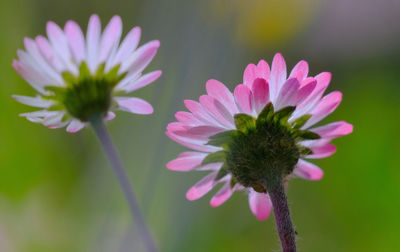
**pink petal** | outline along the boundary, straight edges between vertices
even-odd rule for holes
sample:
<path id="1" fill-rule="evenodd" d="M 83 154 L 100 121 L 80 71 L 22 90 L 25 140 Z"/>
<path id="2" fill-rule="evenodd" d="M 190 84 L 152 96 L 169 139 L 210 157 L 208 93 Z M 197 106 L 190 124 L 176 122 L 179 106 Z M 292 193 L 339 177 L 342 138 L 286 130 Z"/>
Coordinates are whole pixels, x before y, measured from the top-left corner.
<path id="1" fill-rule="evenodd" d="M 202 123 L 202 122 L 195 117 L 192 113 L 181 111 L 180 111 L 176 113 L 175 116 L 176 119 L 183 124 L 190 126 L 198 126 L 204 123 Z"/>
<path id="2" fill-rule="evenodd" d="M 243 77 L 243 84 L 247 86 L 251 91 L 254 80 L 257 76 L 257 66 L 252 63 L 245 68 L 245 69 Z"/>
<path id="3" fill-rule="evenodd" d="M 71 56 L 67 40 L 62 30 L 58 25 L 51 21 L 47 23 L 46 28 L 48 37 L 52 47 L 53 47 L 55 52 L 59 55 L 61 60 L 68 70 L 76 74 L 78 73 L 76 66 L 71 63 Z"/>
<path id="4" fill-rule="evenodd" d="M 20 68 L 24 68 L 26 73 L 30 73 L 30 76 L 35 79 L 36 82 L 41 86 L 52 85 L 52 84 L 56 85 L 55 80 L 49 76 L 49 73 L 43 68 L 38 63 L 30 54 L 26 52 L 21 50 L 17 50 L 17 54 L 20 60 L 15 64 L 19 64 Z"/>
<path id="5" fill-rule="evenodd" d="M 312 116 L 302 128 L 305 129 L 311 126 L 320 121 L 333 112 L 339 105 L 342 99 L 342 93 L 338 91 L 334 91 L 322 98 L 318 104 L 316 106 L 311 112 Z"/>
<path id="6" fill-rule="evenodd" d="M 181 155 L 177 158 L 167 163 L 166 167 L 170 170 L 179 171 L 189 171 L 194 169 L 201 164 L 203 160 L 207 155 L 208 154 L 196 152 L 185 152 L 181 157 Z"/>
<path id="7" fill-rule="evenodd" d="M 43 94 L 47 94 L 43 88 L 45 85 L 46 80 L 45 80 L 33 70 L 22 63 L 16 60 L 13 60 L 12 66 L 18 74 L 22 76 L 31 86 L 39 92 Z"/>
<path id="8" fill-rule="evenodd" d="M 203 154 L 199 152 L 182 152 L 178 154 L 178 158 L 189 157 L 200 154 Z"/>
<path id="9" fill-rule="evenodd" d="M 151 72 L 144 75 L 135 81 L 129 84 L 123 88 L 128 93 L 141 88 L 148 85 L 156 80 L 161 76 L 162 72 L 163 71 L 158 70 L 158 71 Z"/>
<path id="10" fill-rule="evenodd" d="M 320 147 L 327 144 L 331 142 L 332 139 L 326 138 L 320 138 L 322 139 L 310 140 L 305 140 L 300 142 L 301 145 L 305 147 L 312 148 Z"/>
<path id="11" fill-rule="evenodd" d="M 17 101 L 23 104 L 30 106 L 42 108 L 48 108 L 54 104 L 54 102 L 50 100 L 44 99 L 40 96 L 32 97 L 16 95 L 12 95 L 13 98 Z"/>
<path id="12" fill-rule="evenodd" d="M 60 127 L 59 125 L 63 126 L 64 125 L 62 121 L 63 118 L 65 114 L 65 112 L 57 111 L 54 114 L 43 118 L 42 124 L 47 127 L 57 128 Z"/>
<path id="13" fill-rule="evenodd" d="M 64 122 L 60 121 L 51 125 L 47 126 L 49 129 L 56 129 L 64 127 L 68 124 L 68 122 Z"/>
<path id="14" fill-rule="evenodd" d="M 314 78 L 317 82 L 316 86 L 314 90 L 309 96 L 303 103 L 310 103 L 314 102 L 314 104 L 318 102 L 319 98 L 320 99 L 327 88 L 330 82 L 332 74 L 328 72 L 323 72 L 319 74 Z"/>
<path id="15" fill-rule="evenodd" d="M 214 135 L 223 131 L 224 131 L 224 129 L 219 127 L 209 126 L 198 126 L 188 129 L 188 132 L 189 134 L 200 135 L 208 137 Z"/>
<path id="16" fill-rule="evenodd" d="M 313 82 L 317 82 L 317 80 L 313 77 L 308 77 L 306 78 L 301 81 L 300 82 L 300 88 L 301 88 Z"/>
<path id="17" fill-rule="evenodd" d="M 129 74 L 129 73 L 119 82 L 115 88 L 118 91 L 125 91 L 127 87 L 139 80 L 140 77 L 142 77 L 142 73 L 140 72 L 133 74 Z M 122 73 L 121 70 L 120 72 Z"/>
<path id="18" fill-rule="evenodd" d="M 319 135 L 323 138 L 335 138 L 349 134 L 353 132 L 353 125 L 350 124 L 344 121 L 338 121 L 326 125 L 311 129 L 311 130 Z"/>
<path id="19" fill-rule="evenodd" d="M 171 122 L 167 127 L 167 131 L 177 138 L 178 138 L 184 142 L 191 144 L 194 144 L 198 146 L 204 146 L 207 144 L 208 140 L 208 138 L 204 136 L 198 135 L 189 134 L 185 129 L 182 130 L 176 129 L 175 130 L 173 126 Z"/>
<path id="20" fill-rule="evenodd" d="M 214 152 L 220 150 L 219 148 L 213 146 L 207 145 L 206 146 L 204 142 L 200 142 L 195 140 L 182 137 L 179 136 L 173 133 L 173 132 L 168 131 L 167 130 L 166 135 L 174 141 L 182 145 L 192 149 L 194 150 L 206 152 Z"/>
<path id="21" fill-rule="evenodd" d="M 183 131 L 187 131 L 187 127 L 183 126 L 181 123 L 177 122 L 172 122 L 167 125 L 167 130 L 171 132 Z"/>
<path id="22" fill-rule="evenodd" d="M 86 40 L 87 60 L 88 65 L 93 73 L 96 69 L 98 63 L 97 62 L 99 49 L 99 45 L 101 29 L 101 25 L 100 20 L 98 16 L 94 14 L 90 17 L 87 32 Z"/>
<path id="23" fill-rule="evenodd" d="M 206 144 L 208 141 L 208 135 L 197 134 L 189 133 L 190 127 L 182 125 L 181 123 L 176 122 L 172 122 L 167 125 L 167 131 L 172 133 L 178 137 L 186 139 L 186 141 L 193 143 L 202 144 Z"/>
<path id="24" fill-rule="evenodd" d="M 286 65 L 285 61 L 283 57 L 280 53 L 278 53 L 274 56 L 271 69 L 270 82 L 269 81 L 270 89 L 271 99 L 274 103 L 279 93 L 279 91 L 283 84 L 285 83 L 287 75 Z"/>
<path id="25" fill-rule="evenodd" d="M 69 124 L 66 130 L 67 130 L 67 132 L 71 133 L 75 133 L 79 131 L 83 128 L 85 127 L 85 123 L 81 122 L 80 120 L 74 119 Z"/>
<path id="26" fill-rule="evenodd" d="M 154 40 L 147 43 L 142 46 L 132 55 L 127 60 L 123 62 L 121 67 L 120 72 L 124 72 L 127 71 L 131 74 L 135 74 L 141 72 L 151 61 L 154 57 L 160 45 L 160 43 L 158 40 Z"/>
<path id="27" fill-rule="evenodd" d="M 31 58 L 31 63 L 35 65 L 34 66 L 35 68 L 40 69 L 41 74 L 46 75 L 46 78 L 50 79 L 54 84 L 55 85 L 60 85 L 64 82 L 63 81 L 61 77 L 47 62 L 40 52 L 38 47 L 35 42 L 35 41 L 29 38 L 25 38 L 24 43 L 27 53 Z"/>
<path id="28" fill-rule="evenodd" d="M 316 86 L 317 82 L 315 81 L 316 80 L 312 81 L 303 86 L 300 86 L 300 89 L 299 89 L 295 98 L 293 102 L 294 105 L 300 104 L 303 101 L 312 93 Z"/>
<path id="29" fill-rule="evenodd" d="M 231 188 L 230 181 L 227 181 L 216 194 L 211 198 L 210 205 L 213 207 L 217 207 L 224 203 L 226 201 L 231 197 L 233 193 L 233 189 Z"/>
<path id="30" fill-rule="evenodd" d="M 323 171 L 317 166 L 313 164 L 308 162 L 301 159 L 300 158 L 293 172 L 293 173 L 299 177 L 309 180 L 320 180 L 323 176 Z"/>
<path id="31" fill-rule="evenodd" d="M 38 111 L 25 113 L 20 114 L 20 116 L 25 117 L 30 121 L 33 122 L 38 123 L 42 123 L 44 120 L 45 119 L 52 117 L 59 114 L 59 111 L 54 111 L 40 110 L 42 111 Z"/>
<path id="32" fill-rule="evenodd" d="M 111 19 L 109 23 L 106 27 L 101 38 L 100 46 L 99 59 L 99 63 L 105 63 L 107 59 L 112 52 L 112 51 L 116 50 L 117 46 L 118 46 L 122 31 L 122 22 L 120 17 L 116 15 Z"/>
<path id="33" fill-rule="evenodd" d="M 316 84 L 312 92 L 301 101 L 299 101 L 295 111 L 294 112 L 291 117 L 290 120 L 292 120 L 302 116 L 310 113 L 310 109 L 311 111 L 315 106 L 315 105 L 320 99 L 323 90 L 317 88 L 317 84 Z M 308 77 L 301 82 L 300 89 L 304 88 L 312 83 L 317 81 L 312 77 Z M 299 96 L 301 95 L 302 96 L 300 93 Z"/>
<path id="34" fill-rule="evenodd" d="M 287 80 L 280 90 L 278 97 L 276 100 L 275 104 L 276 110 L 278 110 L 287 106 L 290 106 L 295 105 L 294 102 L 297 95 L 297 91 L 298 91 L 300 85 L 299 81 L 295 78 L 292 78 Z"/>
<path id="35" fill-rule="evenodd" d="M 191 112 L 199 119 L 208 124 L 216 126 L 222 126 L 222 124 L 218 122 L 205 110 L 201 104 L 195 101 L 191 100 L 185 100 L 184 103 L 185 105 L 188 109 Z"/>
<path id="36" fill-rule="evenodd" d="M 259 193 L 251 189 L 249 195 L 249 202 L 250 208 L 253 214 L 260 220 L 264 220 L 268 218 L 271 212 L 272 207 L 272 203 L 271 202 L 268 194 L 264 193 Z"/>
<path id="37" fill-rule="evenodd" d="M 269 100 L 269 86 L 265 79 L 258 78 L 254 80 L 253 87 L 253 93 L 254 103 L 255 109 L 257 113 L 261 112 L 264 107 L 265 107 Z"/>
<path id="38" fill-rule="evenodd" d="M 262 78 L 266 80 L 268 80 L 270 75 L 270 68 L 268 64 L 265 60 L 260 60 L 257 65 L 256 75 L 258 78 Z M 254 85 L 254 83 L 252 84 Z M 254 86 L 252 87 L 254 88 Z"/>
<path id="39" fill-rule="evenodd" d="M 298 62 L 291 72 L 289 78 L 296 78 L 300 81 L 307 77 L 309 69 L 308 64 L 306 61 L 302 60 L 303 61 Z"/>
<path id="40" fill-rule="evenodd" d="M 332 74 L 328 72 L 323 72 L 314 77 L 317 81 L 317 86 L 325 91 L 329 84 L 331 80 L 332 76 Z"/>
<path id="41" fill-rule="evenodd" d="M 208 137 L 201 135 L 190 134 L 187 130 L 176 131 L 168 130 L 170 132 L 176 136 L 189 143 L 193 144 L 202 145 L 206 145 L 208 141 Z"/>
<path id="42" fill-rule="evenodd" d="M 252 93 L 248 87 L 245 85 L 241 84 L 237 86 L 234 91 L 234 95 L 236 103 L 242 112 L 246 113 L 247 114 L 251 114 L 252 112 Z"/>
<path id="43" fill-rule="evenodd" d="M 171 134 L 185 142 L 202 146 L 205 145 L 208 141 L 208 137 L 200 135 L 196 135 L 188 133 L 187 128 L 183 126 L 178 123 L 174 122 L 173 123 L 169 123 L 167 126 L 167 132 L 171 133 Z"/>
<path id="44" fill-rule="evenodd" d="M 65 66 L 64 65 L 61 61 L 59 57 L 54 51 L 52 47 L 47 40 L 47 39 L 42 36 L 37 36 L 35 40 L 36 43 L 39 50 L 41 54 L 49 65 L 53 67 L 52 68 L 58 72 L 61 72 L 65 70 Z"/>
<path id="45" fill-rule="evenodd" d="M 230 91 L 225 85 L 218 81 L 213 79 L 209 79 L 206 84 L 206 88 L 208 95 L 212 97 L 222 103 L 228 110 L 232 115 L 238 113 L 238 110 L 234 101 L 234 97 Z"/>
<path id="46" fill-rule="evenodd" d="M 120 63 L 127 59 L 134 51 L 137 47 L 138 46 L 141 35 L 141 31 L 140 27 L 134 27 L 126 36 L 117 52 L 115 57 L 114 60 L 114 64 Z"/>
<path id="47" fill-rule="evenodd" d="M 83 33 L 81 29 L 78 24 L 74 21 L 69 20 L 66 24 L 64 29 L 65 33 L 68 43 L 70 49 L 73 57 L 74 57 L 75 63 L 79 65 L 85 58 L 85 41 Z"/>
<path id="48" fill-rule="evenodd" d="M 217 173 L 218 172 L 213 172 L 205 177 L 188 190 L 186 194 L 186 198 L 189 200 L 196 200 L 200 198 L 210 191 L 215 185 L 217 183 L 215 180 Z"/>
<path id="49" fill-rule="evenodd" d="M 301 116 L 308 113 L 310 110 L 314 108 L 321 98 L 323 94 L 327 88 L 331 79 L 331 73 L 327 72 L 323 72 L 318 75 L 314 78 L 310 77 L 305 79 L 302 83 L 301 87 L 305 86 L 306 84 L 310 83 L 314 80 L 318 81 L 317 82 L 316 86 L 309 96 L 306 98 L 304 100 L 298 107 L 296 114 L 297 115 Z"/>
<path id="50" fill-rule="evenodd" d="M 311 148 L 311 149 L 313 153 L 314 154 L 311 154 L 304 157 L 310 159 L 315 159 L 324 158 L 332 155 L 336 152 L 336 148 L 334 145 L 330 144 L 327 144 L 322 146 Z"/>
<path id="51" fill-rule="evenodd" d="M 69 50 L 67 42 L 65 35 L 62 30 L 58 25 L 51 21 L 49 21 L 46 25 L 46 29 L 49 40 L 54 49 L 57 51 L 62 58 L 67 59 L 70 54 L 69 55 Z"/>
<path id="52" fill-rule="evenodd" d="M 257 65 L 253 64 L 252 63 L 247 66 L 244 72 L 243 79 L 243 84 L 247 86 L 250 90 L 254 91 L 254 80 L 257 78 L 261 78 L 266 80 L 269 78 L 270 74 L 270 69 L 268 63 L 264 60 L 260 60 Z"/>
<path id="53" fill-rule="evenodd" d="M 201 171 L 219 171 L 223 164 L 224 163 L 219 162 L 217 163 L 211 163 L 201 166 L 197 168 L 196 169 L 196 170 Z"/>
<path id="54" fill-rule="evenodd" d="M 201 105 L 222 124 L 226 127 L 234 129 L 234 122 L 232 114 L 230 114 L 226 108 L 217 100 L 207 95 L 202 95 L 199 100 Z"/>
<path id="55" fill-rule="evenodd" d="M 129 112 L 136 114 L 152 114 L 153 112 L 153 107 L 147 102 L 139 98 L 129 97 L 115 97 L 115 100 L 118 104 L 120 109 Z"/>

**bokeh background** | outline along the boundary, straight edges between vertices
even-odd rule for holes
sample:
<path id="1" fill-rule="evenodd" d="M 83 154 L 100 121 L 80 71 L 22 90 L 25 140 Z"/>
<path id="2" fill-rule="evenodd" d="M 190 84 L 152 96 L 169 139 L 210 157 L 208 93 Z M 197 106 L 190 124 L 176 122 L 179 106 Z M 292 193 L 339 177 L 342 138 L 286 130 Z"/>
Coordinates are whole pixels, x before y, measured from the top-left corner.
<path id="1" fill-rule="evenodd" d="M 11 94 L 34 94 L 33 90 L 12 70 L 11 63 L 18 48 L 23 48 L 23 37 L 44 34 L 46 21 L 52 20 L 63 26 L 68 19 L 77 20 L 84 28 L 92 12 L 99 14 L 104 24 L 115 14 L 121 15 L 124 23 L 124 33 L 137 24 L 143 28 L 143 41 L 161 39 L 161 49 L 148 70 L 163 69 L 163 76 L 150 86 L 138 91 L 137 95 L 151 101 L 156 111 L 151 117 L 120 113 L 108 126 L 125 163 L 142 209 L 161 251 L 175 252 L 186 251 L 197 252 L 280 251 L 273 217 L 261 223 L 249 212 L 246 195 L 238 193 L 222 206 L 214 209 L 208 205 L 211 194 L 195 202 L 185 200 L 185 191 L 202 176 L 201 172 L 179 173 L 168 171 L 164 165 L 184 149 L 164 136 L 165 127 L 177 110 L 184 110 L 183 99 L 196 99 L 205 92 L 205 81 L 210 78 L 218 79 L 231 88 L 241 82 L 243 70 L 248 63 L 264 59 L 270 62 L 275 52 L 282 52 L 290 69 L 302 58 L 309 62 L 312 76 L 324 70 L 334 73 L 329 90 L 340 90 L 345 94 L 341 106 L 326 121 L 345 120 L 355 125 L 355 133 L 335 141 L 339 150 L 334 156 L 315 162 L 325 170 L 325 177 L 320 181 L 292 180 L 288 193 L 293 217 L 299 236 L 299 251 L 398 251 L 400 230 L 400 125 L 400 80 L 400 1 L 396 0 L 204 0 L 200 1 L 164 0 L 87 0 L 0 0 L 0 251 L 142 251 L 123 196 L 91 129 L 71 135 L 62 130 L 51 130 L 18 117 L 19 113 L 30 111 L 28 107 L 12 101 Z"/>

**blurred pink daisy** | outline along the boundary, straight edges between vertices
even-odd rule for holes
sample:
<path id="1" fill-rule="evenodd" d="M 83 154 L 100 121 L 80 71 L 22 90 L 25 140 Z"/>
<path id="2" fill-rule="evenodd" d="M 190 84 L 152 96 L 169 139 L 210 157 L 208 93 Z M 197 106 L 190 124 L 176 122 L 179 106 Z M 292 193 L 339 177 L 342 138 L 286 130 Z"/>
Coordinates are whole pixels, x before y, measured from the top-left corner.
<path id="1" fill-rule="evenodd" d="M 137 114 L 151 114 L 154 110 L 149 103 L 139 98 L 122 96 L 147 85 L 160 77 L 162 71 L 155 71 L 142 75 L 142 72 L 154 57 L 160 44 L 157 40 L 149 42 L 138 48 L 141 32 L 139 27 L 133 28 L 120 43 L 122 31 L 122 22 L 120 16 L 114 16 L 102 32 L 100 20 L 97 15 L 92 15 L 89 21 L 86 37 L 76 22 L 68 21 L 63 30 L 53 22 L 48 22 L 46 27 L 48 39 L 42 36 L 38 36 L 34 39 L 24 38 L 25 51 L 21 50 L 17 52 L 19 59 L 13 61 L 13 67 L 39 94 L 35 97 L 13 95 L 15 99 L 24 104 L 43 109 L 39 111 L 21 114 L 30 121 L 40 123 L 50 128 L 58 128 L 67 126 L 67 131 L 71 133 L 78 131 L 87 125 L 90 116 L 95 113 L 101 113 L 106 120 L 114 119 L 115 115 L 111 110 L 117 109 Z"/>
<path id="2" fill-rule="evenodd" d="M 323 96 L 331 79 L 331 74 L 326 72 L 321 73 L 314 77 L 308 77 L 308 63 L 301 60 L 287 77 L 286 64 L 281 54 L 276 54 L 273 60 L 271 70 L 267 62 L 261 60 L 257 65 L 249 64 L 244 71 L 243 82 L 236 87 L 233 93 L 221 82 L 212 79 L 206 82 L 207 95 L 200 96 L 199 101 L 185 100 L 185 105 L 190 112 L 178 112 L 174 115 L 178 121 L 168 124 L 166 134 L 173 140 L 193 150 L 179 154 L 177 158 L 167 164 L 168 169 L 176 171 L 209 171 L 211 172 L 186 192 L 187 200 L 197 200 L 219 184 L 223 185 L 212 198 L 210 204 L 215 208 L 230 198 L 234 191 L 243 190 L 247 192 L 251 211 L 260 221 L 269 217 L 272 207 L 269 188 L 274 181 L 271 177 L 278 177 L 285 183 L 289 178 L 298 177 L 309 180 L 320 180 L 324 174 L 320 168 L 304 159 L 317 159 L 331 156 L 337 149 L 330 143 L 332 139 L 351 133 L 354 126 L 343 121 L 334 122 L 323 126 L 312 127 L 334 111 L 340 103 L 342 98 L 341 92 L 335 91 Z"/>

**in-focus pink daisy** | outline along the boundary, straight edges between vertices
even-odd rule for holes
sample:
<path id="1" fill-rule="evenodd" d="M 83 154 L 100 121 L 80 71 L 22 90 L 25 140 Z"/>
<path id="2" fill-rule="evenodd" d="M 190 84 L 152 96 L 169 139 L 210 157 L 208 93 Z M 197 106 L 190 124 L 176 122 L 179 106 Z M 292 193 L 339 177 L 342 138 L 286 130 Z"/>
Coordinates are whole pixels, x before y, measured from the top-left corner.
<path id="1" fill-rule="evenodd" d="M 351 133 L 354 127 L 342 120 L 318 127 L 313 126 L 334 111 L 341 102 L 342 92 L 335 91 L 323 96 L 331 79 L 331 74 L 325 71 L 314 77 L 308 77 L 308 63 L 301 60 L 288 75 L 285 61 L 281 54 L 275 54 L 271 69 L 267 62 L 262 59 L 257 65 L 249 64 L 244 71 L 243 82 L 236 87 L 233 93 L 221 82 L 212 79 L 206 82 L 207 95 L 200 96 L 199 101 L 185 100 L 185 105 L 190 112 L 179 111 L 175 115 L 177 121 L 168 124 L 166 134 L 175 141 L 193 150 L 179 154 L 177 158 L 167 164 L 168 169 L 176 171 L 210 171 L 207 175 L 186 192 L 187 200 L 195 200 L 203 196 L 216 186 L 223 184 L 211 200 L 211 206 L 216 207 L 228 200 L 235 191 L 243 190 L 247 192 L 251 211 L 260 220 L 266 219 L 270 214 L 272 207 L 269 190 L 275 187 L 274 183 L 286 183 L 289 178 L 298 177 L 309 180 L 320 180 L 324 173 L 319 167 L 305 160 L 323 158 L 332 155 L 337 149 L 330 143 L 332 139 Z"/>
<path id="2" fill-rule="evenodd" d="M 35 97 L 13 95 L 17 101 L 30 106 L 42 108 L 38 111 L 21 114 L 30 121 L 40 123 L 50 128 L 58 128 L 67 126 L 67 131 L 72 133 L 78 131 L 87 125 L 90 116 L 94 113 L 101 113 L 106 120 L 112 120 L 116 115 L 111 111 L 115 109 L 138 114 L 151 114 L 154 110 L 149 103 L 139 98 L 123 96 L 126 94 L 143 87 L 151 83 L 161 76 L 161 71 L 155 71 L 142 75 L 142 72 L 154 57 L 160 44 L 157 40 L 151 41 L 138 48 L 141 31 L 139 27 L 133 28 L 120 43 L 122 31 L 122 22 L 120 16 L 114 16 L 102 32 L 100 20 L 97 15 L 92 15 L 89 21 L 86 37 L 76 22 L 68 21 L 63 29 L 53 22 L 47 22 L 47 38 L 43 36 L 38 36 L 34 39 L 24 38 L 25 50 L 17 50 L 19 59 L 13 61 L 13 67 L 39 94 Z"/>

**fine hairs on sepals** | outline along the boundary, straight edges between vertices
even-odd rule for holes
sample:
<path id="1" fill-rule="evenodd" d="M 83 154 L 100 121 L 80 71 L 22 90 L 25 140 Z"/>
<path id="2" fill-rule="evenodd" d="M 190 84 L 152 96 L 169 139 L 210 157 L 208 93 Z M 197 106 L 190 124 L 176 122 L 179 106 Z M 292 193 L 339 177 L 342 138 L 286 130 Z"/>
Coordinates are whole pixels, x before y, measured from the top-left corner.
<path id="1" fill-rule="evenodd" d="M 239 114 L 235 115 L 235 123 L 237 130 L 217 134 L 210 137 L 211 141 L 207 144 L 223 147 L 223 151 L 217 152 L 220 158 L 216 160 L 216 154 L 210 154 L 204 159 L 203 164 L 206 163 L 210 155 L 214 156 L 215 161 L 224 162 L 224 163 L 216 179 L 222 179 L 221 174 L 232 173 L 232 185 L 233 187 L 235 180 L 246 187 L 252 187 L 255 191 L 264 193 L 268 190 L 264 186 L 264 181 L 268 181 L 268 184 L 273 184 L 275 179 L 281 180 L 292 172 L 301 156 L 312 154 L 311 150 L 298 144 L 299 141 L 320 138 L 317 134 L 307 131 L 300 130 L 307 120 L 310 116 L 306 115 L 292 123 L 286 122 L 296 107 L 287 107 L 275 112 L 272 103 L 268 103 L 256 119 L 249 115 L 245 114 Z"/>

